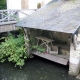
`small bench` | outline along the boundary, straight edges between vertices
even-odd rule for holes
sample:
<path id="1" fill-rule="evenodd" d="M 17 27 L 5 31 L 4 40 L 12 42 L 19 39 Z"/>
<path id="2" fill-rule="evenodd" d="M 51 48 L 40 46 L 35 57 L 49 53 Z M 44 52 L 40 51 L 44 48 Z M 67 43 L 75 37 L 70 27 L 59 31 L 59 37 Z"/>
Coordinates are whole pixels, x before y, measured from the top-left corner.
<path id="1" fill-rule="evenodd" d="M 39 40 L 41 40 L 43 42 L 39 45 L 45 45 L 47 48 L 47 53 L 51 52 L 50 51 L 49 45 L 50 43 L 52 47 L 53 44 L 51 43 L 55 40 L 53 40 L 45 37 L 39 36 L 37 37 L 36 37 L 38 41 L 37 44 L 38 46 L 39 44 Z"/>

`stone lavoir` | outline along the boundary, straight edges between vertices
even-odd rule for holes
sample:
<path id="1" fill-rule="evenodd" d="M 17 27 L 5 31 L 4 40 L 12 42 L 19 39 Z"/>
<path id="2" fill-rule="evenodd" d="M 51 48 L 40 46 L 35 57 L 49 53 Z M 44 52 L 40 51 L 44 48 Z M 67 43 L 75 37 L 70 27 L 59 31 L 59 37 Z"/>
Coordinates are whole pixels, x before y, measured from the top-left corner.
<path id="1" fill-rule="evenodd" d="M 16 26 L 21 27 L 24 31 L 24 35 L 25 39 L 30 40 L 29 44 L 25 44 L 29 47 L 28 48 L 35 45 L 39 46 L 43 46 L 41 47 L 45 48 L 45 52 L 42 52 L 41 54 L 37 54 L 39 53 L 37 50 L 33 51 L 30 51 L 30 48 L 29 51 L 29 52 L 36 55 L 47 59 L 58 63 L 64 65 L 68 65 L 69 63 L 69 74 L 73 76 L 74 76 L 78 75 L 80 68 L 80 0 L 53 0 L 46 5 L 39 9 L 35 12 L 32 14 L 28 16 L 24 19 L 20 21 L 16 24 Z"/>

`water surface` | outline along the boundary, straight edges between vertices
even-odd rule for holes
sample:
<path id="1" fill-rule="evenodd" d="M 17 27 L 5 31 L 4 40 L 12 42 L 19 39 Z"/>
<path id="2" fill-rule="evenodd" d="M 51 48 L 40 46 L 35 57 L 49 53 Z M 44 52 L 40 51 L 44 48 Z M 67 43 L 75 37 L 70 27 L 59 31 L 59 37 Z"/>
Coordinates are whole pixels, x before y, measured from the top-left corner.
<path id="1" fill-rule="evenodd" d="M 65 66 L 58 64 L 55 63 L 39 57 L 36 57 L 36 56 L 32 59 L 27 60 L 25 66 L 22 67 L 22 69 L 17 68 L 19 67 L 15 68 L 14 65 L 14 64 L 8 62 L 2 63 L 4 64 L 0 63 L 0 80 L 79 80 L 74 77 L 68 75 L 68 66 Z"/>

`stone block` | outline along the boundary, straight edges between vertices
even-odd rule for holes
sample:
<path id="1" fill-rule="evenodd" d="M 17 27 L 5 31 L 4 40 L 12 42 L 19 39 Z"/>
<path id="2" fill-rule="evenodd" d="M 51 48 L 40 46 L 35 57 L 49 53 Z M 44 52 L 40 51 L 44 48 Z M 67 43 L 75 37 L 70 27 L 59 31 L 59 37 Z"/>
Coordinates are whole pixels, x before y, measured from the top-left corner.
<path id="1" fill-rule="evenodd" d="M 70 63 L 69 66 L 70 64 L 69 69 L 69 75 L 73 76 L 77 76 L 78 74 L 80 69 L 80 65 L 78 64 L 76 64 Z"/>

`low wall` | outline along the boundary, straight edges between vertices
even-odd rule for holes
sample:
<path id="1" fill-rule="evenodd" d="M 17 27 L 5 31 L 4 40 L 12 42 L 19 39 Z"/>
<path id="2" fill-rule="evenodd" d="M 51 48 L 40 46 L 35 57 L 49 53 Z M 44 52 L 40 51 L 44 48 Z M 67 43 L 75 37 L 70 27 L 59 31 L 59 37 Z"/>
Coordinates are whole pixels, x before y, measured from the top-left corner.
<path id="1" fill-rule="evenodd" d="M 1 25 L 0 28 L 0 33 L 4 32 L 13 31 L 18 29 L 19 28 L 15 27 L 15 24 L 8 24 L 4 25 Z"/>

